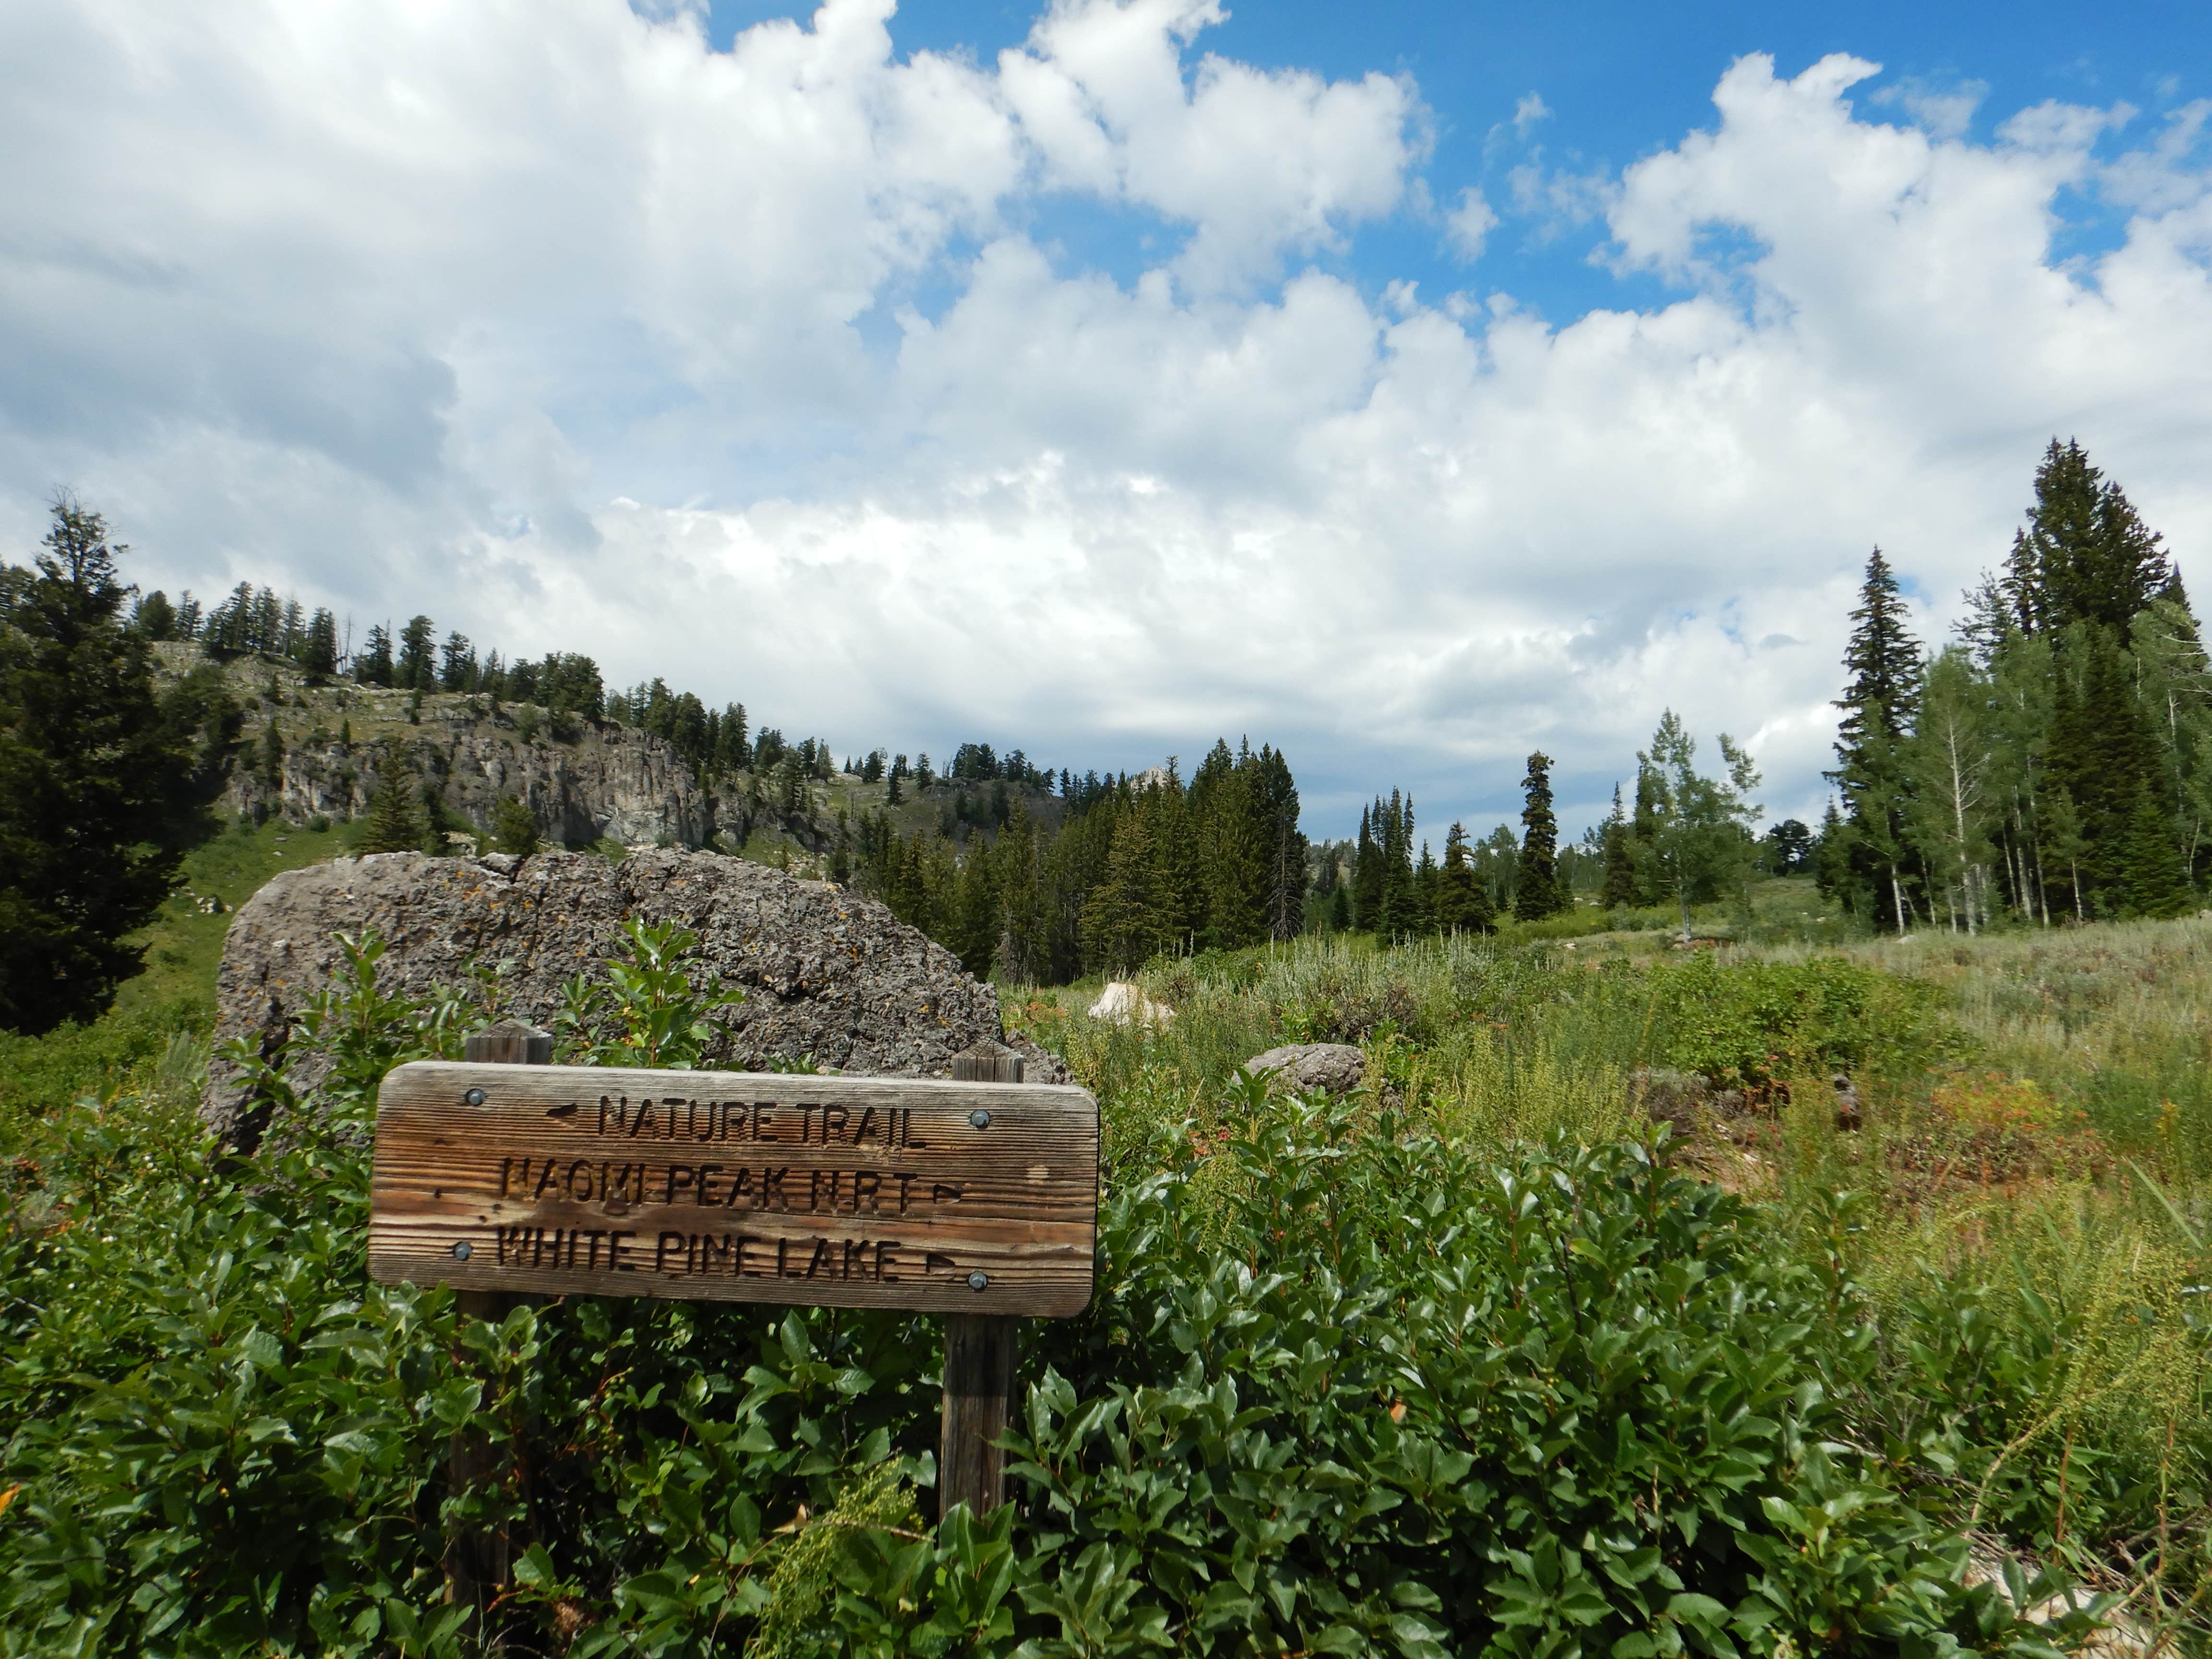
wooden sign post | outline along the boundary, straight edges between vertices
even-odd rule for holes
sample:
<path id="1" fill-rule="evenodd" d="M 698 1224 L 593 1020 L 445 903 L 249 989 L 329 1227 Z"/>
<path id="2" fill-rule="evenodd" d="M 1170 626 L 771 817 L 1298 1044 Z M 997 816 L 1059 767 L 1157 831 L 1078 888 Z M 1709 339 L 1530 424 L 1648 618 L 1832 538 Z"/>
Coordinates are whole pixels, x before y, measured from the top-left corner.
<path id="1" fill-rule="evenodd" d="M 1020 1058 L 993 1043 L 957 1057 L 953 1080 L 576 1067 L 534 1064 L 544 1034 L 494 1027 L 503 1064 L 468 1060 L 410 1062 L 387 1073 L 380 1097 L 373 1169 L 368 1268 L 379 1281 L 453 1285 L 469 1311 L 501 1318 L 516 1293 L 609 1295 L 914 1310 L 948 1314 L 939 1506 L 966 1501 L 981 1514 L 1000 1502 L 1001 1452 L 986 1443 L 1003 1431 L 1012 1379 L 1014 1318 L 1079 1314 L 1092 1295 L 1099 1139 L 1097 1102 L 1082 1088 L 1020 1082 Z"/>
<path id="2" fill-rule="evenodd" d="M 463 1533 L 452 1540 L 445 1553 L 449 1599 L 482 1606 L 497 1589 L 507 1583 L 514 1553 L 512 1539 L 502 1534 Z M 543 1066 L 551 1061 L 552 1034 L 510 1020 L 471 1035 L 465 1040 L 464 1054 L 468 1062 Z M 492 1449 L 479 1437 L 457 1431 L 449 1442 L 449 1470 L 455 1490 L 465 1490 L 494 1473 Z M 513 1292 L 497 1290 L 460 1290 L 455 1293 L 459 1312 L 496 1325 L 525 1298 Z"/>
<path id="3" fill-rule="evenodd" d="M 1014 1385 L 1017 1328 L 1014 1318 L 995 1314 L 961 1312 L 947 1316 L 943 1366 L 939 1491 L 940 1515 L 964 1501 L 979 1518 L 1004 1501 L 1003 1449 L 994 1443 L 1006 1429 Z M 976 1084 L 1020 1084 L 1024 1063 L 1019 1055 L 998 1045 L 978 1045 L 953 1057 L 953 1079 Z"/>

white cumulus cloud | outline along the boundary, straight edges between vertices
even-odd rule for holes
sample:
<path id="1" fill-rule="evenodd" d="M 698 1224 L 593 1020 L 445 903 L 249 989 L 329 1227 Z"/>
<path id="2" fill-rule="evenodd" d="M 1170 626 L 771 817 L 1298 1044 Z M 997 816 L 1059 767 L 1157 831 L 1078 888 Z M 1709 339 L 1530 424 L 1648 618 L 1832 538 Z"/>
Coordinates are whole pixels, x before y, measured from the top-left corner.
<path id="1" fill-rule="evenodd" d="M 1471 185 L 1463 187 L 1455 204 L 1444 216 L 1444 224 L 1448 240 L 1455 253 L 1462 260 L 1471 264 L 1480 258 L 1488 233 L 1498 226 L 1499 219 L 1480 188 Z"/>
<path id="2" fill-rule="evenodd" d="M 1409 82 L 1375 72 L 1357 82 L 1328 82 L 1308 72 L 1261 70 L 1208 54 L 1187 71 L 1182 53 L 1201 28 L 1224 17 L 1216 0 L 1062 0 L 1038 21 L 1025 47 L 1001 53 L 998 69 L 1006 99 L 1042 156 L 1046 183 L 1132 203 L 1198 228 L 1178 264 L 1178 275 L 1202 289 L 1236 284 L 1272 273 L 1283 255 L 1340 245 L 1347 226 L 1390 213 L 1403 195 L 1407 171 L 1426 149 L 1419 102 Z"/>
<path id="3" fill-rule="evenodd" d="M 1617 173 L 1532 173 L 1514 208 L 1603 227 L 1611 267 L 1671 297 L 1548 319 L 1505 293 L 1444 299 L 1316 261 L 1425 199 L 1429 117 L 1409 80 L 1255 68 L 1202 50 L 1218 7 L 1182 0 L 1060 3 L 994 63 L 902 50 L 881 0 L 831 0 L 809 22 L 765 21 L 713 52 L 690 7 L 641 17 L 617 0 L 200 8 L 96 0 L 0 12 L 0 148 L 40 161 L 0 176 L 0 528 L 20 557 L 58 481 L 109 510 L 150 582 L 210 591 L 271 580 L 368 622 L 421 609 L 503 649 L 587 648 L 623 681 L 657 673 L 851 750 L 984 738 L 1060 763 L 1133 765 L 1245 731 L 1288 748 L 1318 832 L 1341 830 L 1359 792 L 1410 784 L 1429 825 L 1505 806 L 1531 747 L 1560 758 L 1568 821 L 1599 805 L 1666 705 L 1753 743 L 1778 810 L 1815 804 L 1850 589 L 1876 541 L 1940 614 L 2006 544 L 2044 441 L 2078 435 L 2167 535 L 2193 580 L 2211 532 L 2211 197 L 2197 112 L 2130 125 L 2125 110 L 2014 110 L 1984 143 L 1946 118 L 1894 125 L 1853 106 L 1873 64 L 1838 55 L 1786 76 L 1756 55 L 1719 75 L 1713 122 Z M 1131 217 L 1133 276 L 1085 267 L 1037 225 L 1055 205 Z M 2087 191 L 2130 216 L 2098 252 L 2055 251 L 2064 197 Z M 1495 228 L 1492 204 L 1469 185 L 1442 217 L 1463 258 Z"/>

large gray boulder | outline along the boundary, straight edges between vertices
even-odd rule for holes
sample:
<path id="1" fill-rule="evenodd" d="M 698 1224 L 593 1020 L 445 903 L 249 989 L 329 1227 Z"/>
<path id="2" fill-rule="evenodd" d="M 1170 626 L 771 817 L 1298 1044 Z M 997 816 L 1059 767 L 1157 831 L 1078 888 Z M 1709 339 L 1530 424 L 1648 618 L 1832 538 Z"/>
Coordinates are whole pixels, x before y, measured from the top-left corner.
<path id="1" fill-rule="evenodd" d="M 1310 1043 L 1285 1045 L 1267 1051 L 1245 1061 L 1243 1069 L 1255 1075 L 1270 1072 L 1281 1086 L 1295 1093 L 1341 1095 L 1354 1091 L 1364 1080 L 1366 1061 L 1363 1050 L 1349 1044 Z"/>
<path id="2" fill-rule="evenodd" d="M 280 874 L 240 908 L 227 936 L 218 983 L 216 1042 L 243 1036 L 270 1054 L 307 1000 L 326 987 L 343 959 L 331 935 L 373 931 L 386 942 L 380 983 L 408 995 L 465 982 L 470 965 L 506 969 L 501 1013 L 547 1026 L 562 1007 L 561 984 L 580 974 L 599 979 L 629 916 L 680 922 L 700 935 L 697 965 L 747 998 L 713 1017 L 722 1030 L 707 1063 L 738 1070 L 811 1054 L 822 1066 L 876 1074 L 946 1076 L 956 1051 L 1003 1033 L 995 992 L 963 972 L 955 957 L 878 903 L 821 883 L 802 881 L 749 861 L 702 853 L 639 852 L 618 864 L 592 855 L 558 853 L 466 860 L 395 854 L 341 860 Z M 235 1146 L 258 1140 L 266 1109 L 250 1097 L 237 1068 L 217 1058 L 203 1111 L 209 1126 Z M 1066 1081 L 1065 1064 L 1015 1033 L 1030 1081 Z M 295 1089 L 319 1083 L 322 1067 L 303 1053 L 289 1071 Z"/>

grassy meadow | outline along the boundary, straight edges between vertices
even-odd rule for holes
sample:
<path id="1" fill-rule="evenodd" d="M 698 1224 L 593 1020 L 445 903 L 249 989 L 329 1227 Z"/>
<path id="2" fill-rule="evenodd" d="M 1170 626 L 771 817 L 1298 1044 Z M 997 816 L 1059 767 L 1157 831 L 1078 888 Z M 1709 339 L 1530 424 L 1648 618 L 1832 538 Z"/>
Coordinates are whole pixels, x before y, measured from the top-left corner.
<path id="1" fill-rule="evenodd" d="M 1672 949 L 1664 917 L 1623 932 L 1586 913 L 1502 938 L 1378 949 L 1359 938 L 1152 965 L 1139 983 L 1176 1018 L 1153 1028 L 1105 1025 L 1084 1016 L 1098 987 L 1009 993 L 1006 1017 L 1070 1054 L 1083 1078 L 1118 1105 L 1109 1133 L 1135 1137 L 1142 1115 L 1220 1132 L 1227 1076 L 1242 1060 L 1285 1040 L 1358 1042 L 1415 1121 L 1498 1158 L 1554 1134 L 1590 1143 L 1650 1132 L 1646 1113 L 1678 1070 L 1698 1070 L 1737 1087 L 1701 1103 L 1665 1104 L 1676 1164 L 1760 1206 L 1778 1248 L 1854 1278 L 1880 1311 L 1889 1355 L 1857 1410 L 1892 1456 L 1962 1521 L 1989 1528 L 2000 1491 L 2015 1486 L 2000 1535 L 2076 1562 L 2142 1606 L 2164 1599 L 2176 1638 L 2202 1651 L 2212 1439 L 2212 920 L 2135 923 L 1978 937 L 1851 938 L 1820 914 L 1808 882 L 1769 882 L 1753 916 L 1700 915 L 1697 950 Z M 2015 1392 L 2001 1411 L 1961 1413 L 1996 1443 L 1980 1461 L 1928 1455 L 1929 1419 L 1959 1402 L 1946 1396 L 2009 1370 Z M 1851 1078 L 1857 1121 L 1839 1125 L 1838 1073 Z"/>
<path id="2" fill-rule="evenodd" d="M 204 1039 L 213 1024 L 216 975 L 231 913 L 279 872 L 327 860 L 349 851 L 366 823 L 343 824 L 316 830 L 273 821 L 258 829 L 241 824 L 199 843 L 186 857 L 177 888 L 145 933 L 144 971 L 124 984 L 110 1012 L 90 1025 L 66 1025 L 38 1038 L 0 1031 L 0 1149 L 9 1149 L 58 1109 L 82 1097 L 133 1089 L 154 1075 L 176 1039 Z"/>
<path id="3" fill-rule="evenodd" d="M 1153 963 L 1139 981 L 1175 1018 L 1151 1028 L 1091 1020 L 1097 986 L 1002 989 L 1006 1020 L 1060 1050 L 1100 1098 L 1106 1139 L 1100 1296 L 1084 1319 L 1030 1328 L 1012 1506 L 986 1524 L 933 1523 L 935 1334 L 930 1321 L 714 1305 L 575 1302 L 472 1327 L 446 1293 L 366 1283 L 361 1160 L 341 1139 L 276 1169 L 211 1162 L 192 1120 L 222 927 L 180 896 L 150 932 L 148 971 L 95 1026 L 0 1043 L 0 1150 L 11 1173 L 0 1264 L 0 1653 L 475 1653 L 487 1638 L 442 1598 L 438 1537 L 464 1522 L 512 1527 L 524 1565 L 500 1615 L 510 1651 L 599 1653 L 1443 1654 L 2047 1653 L 2089 1638 L 2086 1614 L 2029 1627 L 2009 1612 L 2070 1581 L 2141 1644 L 2211 1652 L 2212 1309 L 2211 921 L 1896 940 L 1856 938 L 1803 882 L 1775 881 L 1673 949 L 1670 917 L 1574 914 L 1492 938 L 1382 949 L 1359 936 Z M 234 905 L 276 870 L 339 852 L 343 834 L 270 828 L 223 836 L 194 854 L 185 885 Z M 362 1119 L 384 1066 L 453 1041 L 434 1010 L 383 1009 L 359 1024 L 326 1106 L 334 1124 Z M 1345 1103 L 1288 1103 L 1237 1074 L 1249 1056 L 1297 1040 L 1360 1044 L 1371 1085 Z M 513 1476 L 485 1491 L 448 1486 L 442 1447 L 461 1425 L 516 1449 Z"/>

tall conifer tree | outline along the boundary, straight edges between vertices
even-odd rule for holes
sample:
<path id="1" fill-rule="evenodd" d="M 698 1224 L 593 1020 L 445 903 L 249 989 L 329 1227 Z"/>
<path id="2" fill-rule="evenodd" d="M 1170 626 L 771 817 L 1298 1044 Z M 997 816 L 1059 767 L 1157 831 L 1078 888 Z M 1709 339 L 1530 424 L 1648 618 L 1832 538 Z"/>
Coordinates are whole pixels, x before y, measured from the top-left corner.
<path id="1" fill-rule="evenodd" d="M 1603 867 L 1600 896 L 1601 905 L 1608 910 L 1632 906 L 1638 902 L 1638 884 L 1632 851 L 1632 837 L 1624 812 L 1621 789 L 1617 783 L 1613 791 L 1613 807 L 1602 831 Z"/>
<path id="2" fill-rule="evenodd" d="M 1377 927 L 1383 892 L 1383 854 L 1379 842 L 1381 803 L 1379 798 L 1372 808 L 1363 808 L 1356 845 L 1351 879 L 1351 905 L 1353 927 L 1372 931 Z"/>
<path id="3" fill-rule="evenodd" d="M 1280 943 L 1296 937 L 1303 927 L 1309 841 L 1298 828 L 1299 795 L 1288 763 L 1280 752 L 1264 744 L 1254 763 L 1251 787 L 1256 837 L 1262 844 L 1267 862 L 1266 921 L 1268 936 Z"/>
<path id="4" fill-rule="evenodd" d="M 434 631 L 431 617 L 419 614 L 410 620 L 399 636 L 393 682 L 401 689 L 424 691 L 436 690 L 434 659 Z"/>
<path id="5" fill-rule="evenodd" d="M 1549 778 L 1551 758 L 1540 750 L 1529 755 L 1522 785 L 1526 799 L 1521 819 L 1524 826 L 1516 872 L 1515 915 L 1521 921 L 1537 921 L 1567 909 L 1571 902 L 1560 881 L 1557 856 L 1557 825 Z"/>
<path id="6" fill-rule="evenodd" d="M 1435 921 L 1437 930 L 1447 935 L 1457 933 L 1488 933 L 1495 927 L 1496 914 L 1486 890 L 1477 878 L 1470 859 L 1468 834 L 1463 823 L 1455 821 L 1448 831 L 1443 863 L 1436 879 Z"/>
<path id="7" fill-rule="evenodd" d="M 1379 889 L 1373 927 L 1379 938 L 1390 942 L 1408 936 L 1419 921 L 1418 908 L 1413 892 L 1413 856 L 1414 811 L 1412 799 L 1394 788 L 1387 803 L 1378 797 L 1372 813 L 1376 827 L 1376 864 Z"/>
<path id="8" fill-rule="evenodd" d="M 1844 865 L 1851 878 L 1845 901 L 1866 904 L 1878 925 L 1905 930 L 1911 921 L 1908 886 L 1910 851 L 1906 835 L 1907 780 L 1899 750 L 1916 716 L 1920 677 L 1920 651 L 1906 629 L 1907 607 L 1893 574 L 1878 546 L 1870 554 L 1844 662 L 1848 684 L 1836 705 L 1841 712 L 1836 748 L 1839 766 L 1827 775 L 1843 794 L 1847 813 Z"/>
<path id="9" fill-rule="evenodd" d="M 428 832 L 420 808 L 419 791 L 409 771 L 393 757 L 386 759 L 370 798 L 368 826 L 359 848 L 364 854 L 420 850 Z"/>
<path id="10" fill-rule="evenodd" d="M 2106 480 L 2075 441 L 2061 446 L 2054 437 L 2035 476 L 2035 496 L 2027 526 L 2017 535 L 2002 585 L 2026 630 L 2057 633 L 2079 622 L 2124 632 L 2136 615 L 2178 580 L 2156 536 L 2142 521 L 2118 484 Z"/>
<path id="11" fill-rule="evenodd" d="M 368 629 L 362 648 L 354 658 L 353 672 L 357 682 L 367 685 L 390 686 L 393 683 L 395 670 L 391 635 L 388 629 L 379 623 Z"/>
<path id="12" fill-rule="evenodd" d="M 1410 937 L 1426 937 L 1437 932 L 1437 902 L 1440 872 L 1426 840 L 1422 842 L 1408 887 L 1408 904 L 1404 932 Z"/>
<path id="13" fill-rule="evenodd" d="M 118 982 L 137 970 L 143 947 L 125 943 L 166 897 L 190 823 L 191 765 L 185 738 L 154 688 L 148 639 L 122 615 L 131 589 L 120 576 L 103 518 L 64 494 L 52 503 L 52 523 L 30 570 L 0 568 L 0 1027 L 40 1032 L 65 1019 L 89 1020 L 107 1008 Z"/>

